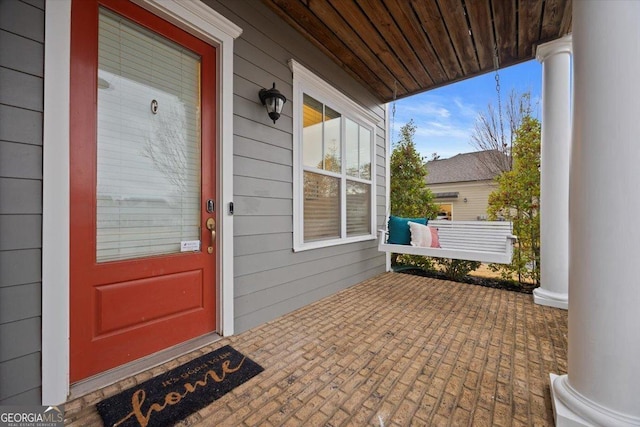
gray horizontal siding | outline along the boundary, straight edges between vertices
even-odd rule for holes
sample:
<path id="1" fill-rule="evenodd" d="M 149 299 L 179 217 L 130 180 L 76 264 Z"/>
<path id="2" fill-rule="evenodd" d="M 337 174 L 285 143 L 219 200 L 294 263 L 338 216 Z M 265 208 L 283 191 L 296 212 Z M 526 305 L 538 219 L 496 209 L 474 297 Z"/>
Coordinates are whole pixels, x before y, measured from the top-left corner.
<path id="1" fill-rule="evenodd" d="M 286 62 L 292 58 L 304 64 L 338 89 L 362 105 L 367 106 L 381 119 L 376 129 L 376 211 L 380 225 L 384 221 L 385 181 L 385 151 L 384 108 L 362 87 L 259 2 L 240 2 L 232 0 L 204 0 L 211 6 L 242 28 L 244 33 L 234 43 L 234 187 L 235 223 L 234 227 L 235 327 L 240 332 L 353 285 L 384 270 L 384 257 L 378 252 L 375 240 L 293 253 L 293 135 L 292 74 Z M 273 82 L 288 99 L 280 119 L 273 125 L 258 98 L 260 88 L 270 87 Z"/>
<path id="2" fill-rule="evenodd" d="M 39 385 L 35 387 L 22 393 L 14 394 L 7 398 L 2 400 L 2 405 L 31 405 L 35 402 L 39 402 L 41 399 L 41 389 Z"/>
<path id="3" fill-rule="evenodd" d="M 292 149 L 292 135 L 276 127 L 270 127 L 263 124 L 258 124 L 243 117 L 238 115 L 234 115 L 233 125 L 235 137 L 240 136 L 251 140 L 258 141 L 285 148 Z M 266 116 L 266 112 L 264 112 L 265 118 Z M 265 110 L 261 105 L 263 111 Z"/>
<path id="4" fill-rule="evenodd" d="M 46 0 L 21 0 L 25 3 L 31 5 L 44 11 L 45 9 L 45 4 Z"/>
<path id="5" fill-rule="evenodd" d="M 41 250 L 39 249 L 10 250 L 0 251 L 0 288 L 5 287 L 39 282 L 41 277 Z"/>
<path id="6" fill-rule="evenodd" d="M 4 123 L 0 128 L 0 140 L 17 143 L 42 146 L 42 111 L 32 111 L 8 105 L 4 105 L 0 104 L 0 123 Z M 21 149 L 16 146 L 15 150 Z M 0 163 L 4 166 L 6 163 Z"/>
<path id="7" fill-rule="evenodd" d="M 40 332 L 41 324 L 39 316 L 31 318 L 7 323 L 0 325 L 0 340 L 3 344 L 0 348 L 0 360 L 9 361 L 19 358 L 26 355 L 40 352 Z M 4 343 L 10 343 L 10 345 L 4 345 Z"/>
<path id="8" fill-rule="evenodd" d="M 251 177 L 236 176 L 234 179 L 234 190 L 236 195 L 241 196 L 267 197 L 281 199 L 292 199 L 292 186 L 291 182 L 271 180 L 272 179 L 263 179 Z"/>
<path id="9" fill-rule="evenodd" d="M 291 183 L 292 181 L 293 171 L 291 166 L 287 166 L 258 159 L 238 156 L 234 156 L 234 176 L 240 176 L 267 179 Z"/>
<path id="10" fill-rule="evenodd" d="M 38 146 L 30 145 L 23 143 L 16 143 L 9 140 L 0 140 L 0 177 L 9 177 L 27 179 L 42 180 L 42 148 Z M 9 123 L 4 121 L 0 118 L 0 123 Z M 2 128 L 11 126 L 0 126 Z"/>
<path id="11" fill-rule="evenodd" d="M 267 251 L 289 250 L 292 246 L 292 233 L 283 232 L 281 233 L 274 233 L 258 235 L 240 236 L 236 236 L 234 240 L 234 257 L 263 253 Z"/>
<path id="12" fill-rule="evenodd" d="M 277 233 L 293 232 L 292 216 L 274 216 L 254 215 L 244 217 L 240 216 L 235 218 L 234 223 L 234 237 L 242 236 L 265 235 Z"/>
<path id="13" fill-rule="evenodd" d="M 291 199 L 279 199 L 263 197 L 252 197 L 238 196 L 234 196 L 235 215 L 240 216 L 262 215 L 271 216 L 292 216 L 293 212 L 292 201 Z"/>
<path id="14" fill-rule="evenodd" d="M 42 203 L 41 199 L 42 191 L 42 181 L 38 180 L 7 178 L 0 177 L 0 215 L 7 214 L 40 214 L 42 211 Z"/>
<path id="15" fill-rule="evenodd" d="M 330 262 L 333 269 L 348 267 L 357 263 L 378 258 L 377 247 L 371 247 L 367 249 L 355 252 L 353 250 L 335 254 L 321 258 L 325 263 L 318 262 L 318 259 L 314 259 L 285 265 L 276 266 L 272 269 L 253 272 L 249 271 L 244 275 L 236 278 L 236 297 L 246 297 L 250 296 L 264 288 L 268 289 L 277 287 L 284 283 L 282 277 L 285 273 L 287 283 L 294 282 L 300 282 L 309 277 L 320 275 L 328 272 L 325 264 Z"/>
<path id="16" fill-rule="evenodd" d="M 35 2 L 36 6 L 27 1 L 17 0 L 2 0 L 0 3 L 0 29 L 40 43 L 44 43 L 44 6 L 42 2 Z"/>
<path id="17" fill-rule="evenodd" d="M 341 259 L 349 259 L 349 255 L 353 253 L 357 256 L 361 256 L 362 252 L 372 247 L 377 248 L 374 241 L 356 243 L 339 245 L 312 250 L 309 250 L 296 253 L 290 250 L 278 251 L 270 251 L 265 253 L 242 256 L 236 258 L 237 264 L 235 272 L 237 278 L 250 274 L 265 274 L 271 271 L 278 275 L 278 270 L 282 269 L 286 270 L 290 266 L 301 263 L 318 263 L 323 271 L 328 270 L 341 263 Z M 236 289 L 236 293 L 242 293 L 240 289 Z M 371 255 L 377 256 L 379 254 L 375 253 Z"/>
<path id="18" fill-rule="evenodd" d="M 4 67 L 40 77 L 43 77 L 43 65 L 41 60 L 37 59 L 43 55 L 43 43 L 25 38 L 7 31 L 0 31 L 0 61 Z"/>
<path id="19" fill-rule="evenodd" d="M 44 45 L 44 0 L 0 0 L 0 344 L 0 405 L 40 404 L 41 389 L 41 300 L 42 144 Z"/>
<path id="20" fill-rule="evenodd" d="M 40 283 L 33 283 L 16 286 L 0 287 L 0 328 L 11 322 L 17 322 L 23 320 L 29 320 L 38 319 L 41 313 L 40 297 L 41 293 L 41 287 Z M 0 355 L 4 350 L 0 348 Z"/>
<path id="21" fill-rule="evenodd" d="M 14 70 L 0 67 L 0 83 L 2 81 L 0 93 L 0 104 L 10 105 L 29 110 L 38 111 L 42 112 L 43 100 L 43 79 L 39 77 L 30 75 Z"/>
<path id="22" fill-rule="evenodd" d="M 350 262 L 346 262 L 335 265 L 333 269 L 327 271 L 319 269 L 308 272 L 303 277 L 296 280 L 291 280 L 266 289 L 261 289 L 246 295 L 239 295 L 236 299 L 236 303 L 238 311 L 236 315 L 240 317 L 250 314 L 266 306 L 275 305 L 279 303 L 283 299 L 281 295 L 294 295 L 298 294 L 301 287 L 306 288 L 307 293 L 312 291 L 319 287 L 327 286 L 332 283 L 340 281 L 358 271 L 376 268 L 378 265 L 376 258 L 371 258 L 360 261 L 356 260 L 357 257 L 351 256 Z"/>
<path id="23" fill-rule="evenodd" d="M 0 251 L 8 251 L 26 249 L 41 248 L 41 224 L 42 220 L 41 215 L 0 215 Z"/>
<path id="24" fill-rule="evenodd" d="M 41 361 L 39 351 L 0 363 L 0 395 L 0 405 L 5 405 L 15 401 L 18 395 L 22 394 L 31 399 L 37 396 L 37 399 L 27 401 L 22 400 L 19 404 L 40 404 L 40 399 L 41 371 L 40 367 Z"/>
<path id="25" fill-rule="evenodd" d="M 247 139 L 237 135 L 234 139 L 234 155 L 249 158 L 259 158 L 260 160 L 277 164 L 288 166 L 292 167 L 292 152 L 291 148 L 283 148 L 265 142 Z"/>

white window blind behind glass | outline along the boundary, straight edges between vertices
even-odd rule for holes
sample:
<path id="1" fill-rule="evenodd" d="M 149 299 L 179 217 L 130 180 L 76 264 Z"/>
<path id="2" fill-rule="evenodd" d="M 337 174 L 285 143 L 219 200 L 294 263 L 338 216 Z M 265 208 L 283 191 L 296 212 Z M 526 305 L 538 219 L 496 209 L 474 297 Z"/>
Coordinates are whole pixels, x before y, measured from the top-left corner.
<path id="1" fill-rule="evenodd" d="M 201 181 L 200 114 L 200 60 L 197 55 L 141 27 L 105 10 L 100 10 L 99 30 L 97 185 L 97 262 L 120 260 L 180 252 L 181 241 L 200 240 L 200 185 Z M 152 110 L 152 100 L 157 104 L 156 114 Z"/>

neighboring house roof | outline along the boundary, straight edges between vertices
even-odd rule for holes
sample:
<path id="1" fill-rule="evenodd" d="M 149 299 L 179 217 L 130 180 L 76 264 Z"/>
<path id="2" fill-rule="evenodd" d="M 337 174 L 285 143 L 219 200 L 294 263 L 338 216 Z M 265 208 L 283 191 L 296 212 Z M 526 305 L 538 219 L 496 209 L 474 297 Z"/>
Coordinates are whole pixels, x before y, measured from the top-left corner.
<path id="1" fill-rule="evenodd" d="M 499 164 L 508 165 L 509 158 L 505 154 L 501 153 L 496 150 L 488 150 L 476 152 L 459 154 L 453 157 L 447 159 L 428 161 L 426 165 L 428 171 L 428 175 L 426 179 L 426 184 L 440 184 L 445 183 L 474 181 L 491 180 L 501 173 Z"/>

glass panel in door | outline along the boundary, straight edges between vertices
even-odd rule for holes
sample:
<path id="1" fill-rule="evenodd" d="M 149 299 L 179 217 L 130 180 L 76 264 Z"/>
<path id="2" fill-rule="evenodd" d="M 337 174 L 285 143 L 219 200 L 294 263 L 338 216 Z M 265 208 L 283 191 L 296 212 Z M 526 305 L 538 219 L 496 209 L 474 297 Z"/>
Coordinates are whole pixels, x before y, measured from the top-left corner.
<path id="1" fill-rule="evenodd" d="M 98 262 L 122 260 L 180 252 L 184 245 L 192 250 L 200 250 L 201 141 L 200 80 L 200 57 L 161 36 L 106 10 L 101 8 L 99 18 L 97 157 L 96 257 Z"/>

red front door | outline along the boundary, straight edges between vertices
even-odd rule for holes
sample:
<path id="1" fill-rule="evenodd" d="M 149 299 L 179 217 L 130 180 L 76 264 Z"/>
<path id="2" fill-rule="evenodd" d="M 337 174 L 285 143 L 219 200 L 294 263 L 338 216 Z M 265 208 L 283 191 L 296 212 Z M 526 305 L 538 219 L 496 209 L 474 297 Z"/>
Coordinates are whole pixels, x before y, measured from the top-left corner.
<path id="1" fill-rule="evenodd" d="M 215 198 L 215 48 L 131 3 L 119 0 L 74 0 L 72 4 L 71 55 L 70 235 L 71 383 L 215 330 L 215 214 L 212 209 Z"/>

